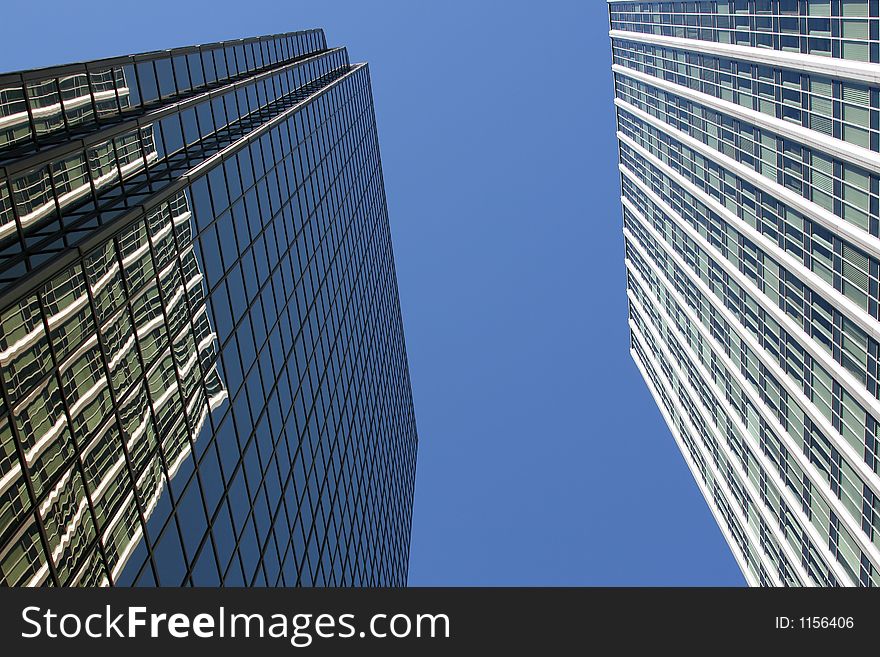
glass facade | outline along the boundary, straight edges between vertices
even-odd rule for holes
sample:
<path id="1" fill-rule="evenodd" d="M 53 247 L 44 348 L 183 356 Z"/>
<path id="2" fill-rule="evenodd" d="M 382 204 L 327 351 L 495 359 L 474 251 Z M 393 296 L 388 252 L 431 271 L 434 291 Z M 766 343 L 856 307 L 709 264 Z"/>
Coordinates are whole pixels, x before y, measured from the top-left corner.
<path id="1" fill-rule="evenodd" d="M 609 1 L 620 163 L 632 354 L 750 585 L 778 586 L 877 586 L 880 580 L 880 210 L 878 7 L 877 0 L 725 0 L 694 2 L 633 2 Z"/>
<path id="2" fill-rule="evenodd" d="M 402 585 L 406 582 L 417 438 L 367 65 L 350 63 L 345 49 L 327 47 L 322 30 L 308 30 L 0 76 L 0 558 L 0 582 L 5 585 L 61 585 Z"/>

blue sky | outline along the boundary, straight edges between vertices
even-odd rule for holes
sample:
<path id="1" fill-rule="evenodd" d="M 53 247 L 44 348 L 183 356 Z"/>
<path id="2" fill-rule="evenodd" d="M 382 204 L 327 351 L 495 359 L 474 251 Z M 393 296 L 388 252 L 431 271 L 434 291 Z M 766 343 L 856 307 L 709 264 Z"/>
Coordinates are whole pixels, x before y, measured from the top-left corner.
<path id="1" fill-rule="evenodd" d="M 153 1 L 149 4 L 99 1 L 52 2 L 12 3 L 2 9 L 6 30 L 0 44 L 0 70 L 13 70 L 260 34 L 323 26 L 331 45 L 347 45 L 353 60 L 370 62 L 420 439 L 410 574 L 411 585 L 741 585 L 745 582 L 629 355 L 619 193 L 605 2 L 598 0 L 531 2 L 379 2 Z"/>

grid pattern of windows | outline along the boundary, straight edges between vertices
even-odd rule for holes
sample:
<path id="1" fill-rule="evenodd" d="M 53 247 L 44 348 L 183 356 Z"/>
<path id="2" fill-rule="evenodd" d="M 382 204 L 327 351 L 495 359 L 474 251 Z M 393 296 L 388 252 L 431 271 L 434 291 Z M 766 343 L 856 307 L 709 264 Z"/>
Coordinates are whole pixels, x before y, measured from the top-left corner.
<path id="1" fill-rule="evenodd" d="M 753 585 L 880 586 L 880 541 L 878 436 L 880 359 L 878 180 L 873 170 L 857 165 L 851 147 L 832 145 L 828 139 L 876 151 L 876 89 L 775 66 L 721 57 L 626 36 L 626 31 L 810 53 L 812 16 L 823 15 L 831 26 L 827 56 L 865 60 L 875 43 L 844 25 L 876 22 L 877 2 L 742 1 L 738 2 L 610 2 L 614 59 L 632 353 L 748 580 Z M 797 129 L 771 129 L 780 119 Z"/>
<path id="2" fill-rule="evenodd" d="M 4 583 L 36 585 L 48 580 L 63 584 L 107 584 L 119 573 L 142 532 L 142 519 L 150 516 L 162 491 L 191 451 L 191 436 L 198 436 L 210 410 L 224 403 L 226 391 L 216 369 L 216 337 L 207 318 L 201 272 L 192 248 L 192 218 L 186 196 L 182 193 L 157 206 L 144 221 L 132 225 L 2 313 L 1 359 L 3 396 L 11 411 L 2 418 L 2 428 L 19 442 L 20 462 L 10 458 L 4 476 L 2 536 L 10 539 L 0 552 L 0 567 Z M 37 559 L 25 558 L 31 542 L 17 543 L 14 535 L 35 522 L 44 527 L 47 549 Z M 32 490 L 32 509 L 24 495 Z"/>
<path id="3" fill-rule="evenodd" d="M 781 261 L 789 262 L 785 276 L 798 280 L 797 286 L 806 285 L 825 298 L 850 321 L 868 330 L 870 326 L 861 314 L 847 309 L 847 304 L 828 290 L 829 286 L 873 317 L 877 318 L 876 289 L 880 262 L 873 256 L 836 235 L 821 225 L 778 203 L 774 205 L 762 196 L 755 205 L 754 222 L 750 221 L 753 216 L 744 209 L 739 213 L 724 202 L 724 197 L 710 192 L 710 199 L 698 198 L 700 190 L 718 189 L 698 185 L 675 168 L 664 172 L 662 158 L 654 162 L 636 147 L 625 145 L 622 151 L 627 170 L 687 222 L 714 247 L 726 255 L 735 250 L 741 235 L 762 258 L 774 259 L 773 268 L 783 268 Z M 869 391 L 877 397 L 876 378 L 865 377 Z M 743 222 L 730 223 L 723 217 L 735 215 Z M 683 188 L 689 183 L 694 185 L 694 192 Z M 799 311 L 780 306 L 790 313 Z M 806 272 L 813 272 L 818 278 L 811 276 Z M 801 322 L 801 316 L 792 318 Z"/>
<path id="4" fill-rule="evenodd" d="M 773 298 L 777 306 L 784 309 L 805 332 L 815 338 L 817 344 L 842 365 L 867 388 L 871 396 L 877 397 L 878 362 L 875 355 L 868 359 L 867 354 L 877 354 L 879 344 L 853 321 L 852 316 L 865 327 L 870 329 L 871 325 L 861 314 L 842 312 L 817 290 L 820 286 L 812 282 L 808 284 L 794 273 L 780 269 L 780 262 L 769 256 L 750 239 L 737 238 L 735 229 L 720 239 L 719 250 L 730 258 L 739 259 L 738 249 L 745 249 L 742 262 L 748 276 L 758 279 L 761 291 Z M 832 282 L 835 264 L 841 272 L 844 259 L 836 260 L 830 251 L 831 241 L 823 238 L 829 235 L 828 231 L 813 230 L 807 245 L 811 253 L 811 269 L 828 283 Z M 621 149 L 621 159 L 633 171 L 641 170 L 638 153 L 625 145 Z M 857 351 L 864 355 L 851 363 L 844 356 L 843 346 L 846 342 L 858 346 Z M 857 251 L 848 254 L 851 261 L 858 258 Z M 838 281 L 839 289 L 845 287 L 842 275 Z M 848 270 L 848 276 L 858 278 L 858 273 Z M 861 290 L 867 289 L 867 280 L 862 280 Z M 851 290 L 850 295 L 857 296 L 857 292 Z"/>
<path id="5" fill-rule="evenodd" d="M 5 166 L 6 177 L 0 177 L 0 251 L 9 254 L 0 265 L 0 289 L 95 231 L 95 227 L 118 220 L 119 215 L 172 184 L 204 160 L 269 123 L 350 69 L 345 50 L 333 49 L 239 80 L 150 112 L 147 116 L 124 121 L 113 127 L 92 132 L 85 148 L 81 142 L 68 142 Z"/>
<path id="6" fill-rule="evenodd" d="M 652 302 L 656 314 L 644 330 L 646 335 L 664 325 L 653 297 L 672 306 L 661 314 L 676 317 L 674 334 L 691 341 L 690 349 L 673 348 L 661 358 L 690 373 L 691 385 L 699 390 L 711 382 L 716 386 L 714 397 L 704 395 L 701 401 L 710 424 L 719 413 L 726 412 L 728 425 L 717 428 L 735 453 L 741 454 L 739 468 L 745 470 L 749 463 L 768 474 L 776 471 L 789 497 L 802 498 L 804 481 L 814 493 L 802 521 L 794 514 L 790 522 L 799 528 L 798 534 L 804 535 L 803 527 L 809 522 L 822 538 L 813 545 L 819 555 L 832 535 L 847 545 L 848 562 L 828 557 L 826 563 L 837 561 L 840 568 L 859 574 L 862 562 L 868 579 L 877 580 L 877 568 L 863 554 L 872 550 L 856 527 L 840 529 L 834 509 L 860 515 L 861 483 L 851 467 L 822 470 L 822 446 L 839 465 L 841 456 L 819 435 L 814 435 L 816 429 L 798 411 L 788 408 L 782 388 L 773 388 L 768 371 L 728 327 L 721 312 L 707 310 L 712 302 L 698 292 L 687 289 L 679 281 L 686 280 L 687 273 L 649 236 L 650 232 L 639 226 L 633 214 L 628 214 L 625 223 L 630 241 L 627 253 L 632 291 L 635 281 L 649 279 L 655 282 L 648 291 L 634 293 L 640 307 Z M 838 503 L 819 494 L 825 482 L 838 484 Z M 655 273 L 670 271 L 677 284 L 670 288 Z M 762 460 L 749 461 L 744 454 L 757 449 L 766 457 Z M 765 482 L 764 491 L 779 498 L 781 494 Z M 693 322 L 697 311 L 702 319 L 703 329 Z M 810 466 L 792 445 L 798 445 L 810 462 Z M 689 291 L 686 306 L 676 300 Z M 758 509 L 768 500 L 751 499 Z M 632 244 L 636 240 L 645 246 L 644 253 Z M 833 582 L 815 578 L 814 582 L 826 585 Z M 656 257 L 658 261 L 653 267 L 647 263 Z M 710 447 L 714 438 L 703 437 Z M 695 363 L 699 363 L 703 369 L 697 372 Z M 742 361 L 738 368 L 732 360 Z"/>
<path id="7" fill-rule="evenodd" d="M 875 220 L 873 227 L 869 217 L 878 215 L 880 180 L 875 173 L 827 155 L 816 149 L 716 111 L 621 75 L 614 78 L 621 100 L 657 118 L 681 132 L 701 141 L 726 156 L 753 169 L 775 183 L 813 202 L 844 220 L 876 236 L 880 230 Z"/>
<path id="8" fill-rule="evenodd" d="M 0 75 L 0 159 L 11 159 L 33 150 L 65 142 L 100 125 L 115 124 L 122 117 L 197 92 L 204 92 L 221 84 L 327 48 L 322 30 L 311 30 L 286 34 L 217 43 L 40 70 L 17 74 Z"/>
<path id="9" fill-rule="evenodd" d="M 610 5 L 612 29 L 631 31 L 763 48 L 875 63 L 880 62 L 880 38 L 878 34 L 878 0 L 700 0 L 681 2 L 615 2 Z"/>
<path id="10" fill-rule="evenodd" d="M 834 80 L 828 77 L 796 70 L 756 64 L 745 59 L 734 59 L 653 44 L 621 39 L 613 42 L 613 63 L 673 83 L 812 130 L 873 151 L 880 151 L 880 89 L 875 86 L 849 80 Z"/>
<path id="11" fill-rule="evenodd" d="M 12 585 L 403 585 L 406 581 L 417 440 L 367 65 L 349 65 L 344 50 L 326 50 L 217 87 L 216 93 L 166 105 L 148 126 L 137 124 L 140 170 L 136 187 L 118 175 L 90 198 L 109 197 L 103 207 L 61 206 L 55 184 L 50 191 L 65 247 L 60 255 L 28 263 L 27 278 L 6 284 L 0 317 L 0 581 Z M 34 234 L 18 220 L 16 227 L 28 239 Z"/>
<path id="12" fill-rule="evenodd" d="M 727 310 L 741 321 L 766 352 L 774 355 L 779 366 L 778 370 L 747 342 L 731 345 L 732 330 L 724 316 L 700 295 L 688 290 L 679 291 L 706 317 L 707 328 L 719 331 L 713 339 L 724 347 L 723 352 L 739 365 L 740 375 L 755 386 L 750 395 L 744 396 L 741 390 L 736 391 L 734 408 L 740 410 L 742 422 L 749 422 L 745 409 L 748 399 L 760 399 L 767 407 L 773 418 L 786 428 L 790 436 L 804 440 L 800 446 L 810 460 L 817 458 L 816 445 L 829 446 L 833 443 L 809 418 L 818 409 L 828 422 L 832 422 L 855 441 L 860 443 L 859 430 L 864 437 L 865 428 L 852 426 L 857 424 L 856 415 L 861 409 L 847 409 L 842 418 L 838 418 L 833 405 L 824 406 L 831 393 L 824 385 L 830 378 L 825 370 L 799 348 L 796 342 L 770 318 L 760 313 L 750 313 L 751 302 L 744 287 L 739 285 L 711 261 L 711 255 L 651 203 L 643 199 L 641 216 L 651 218 L 653 229 L 662 235 L 669 235 L 671 250 L 689 265 L 694 264 L 701 280 L 715 290 L 725 286 L 739 292 L 740 305 L 734 305 L 737 297 L 729 294 L 725 300 Z M 864 479 L 857 472 L 858 465 L 831 446 L 832 453 L 847 485 L 834 491 L 857 518 L 864 506 L 863 496 L 870 500 L 874 495 L 871 482 Z M 635 212 L 628 212 L 626 228 L 654 247 L 658 246 L 641 226 L 633 226 Z M 871 514 L 867 519 L 866 537 L 880 546 L 878 519 Z M 803 399 L 797 387 L 784 385 L 777 371 L 806 381 Z M 727 381 L 730 372 L 724 372 L 719 381 Z M 736 388 L 736 384 L 726 384 L 727 392 Z M 684 329 L 684 335 L 690 335 L 691 329 Z M 666 257 L 660 253 L 660 260 L 666 262 Z M 861 527 L 865 529 L 866 524 L 862 518 Z M 634 199 L 631 207 L 637 207 Z M 813 402 L 815 410 L 808 405 Z"/>

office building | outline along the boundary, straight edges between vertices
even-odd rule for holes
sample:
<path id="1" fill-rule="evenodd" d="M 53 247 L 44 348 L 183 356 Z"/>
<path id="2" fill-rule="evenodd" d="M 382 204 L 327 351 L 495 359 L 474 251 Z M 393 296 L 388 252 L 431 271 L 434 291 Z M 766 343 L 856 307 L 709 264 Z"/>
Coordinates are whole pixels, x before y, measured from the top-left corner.
<path id="1" fill-rule="evenodd" d="M 0 538 L 0 583 L 13 586 L 132 585 L 403 585 L 406 581 L 417 441 L 368 68 L 350 63 L 345 48 L 328 48 L 322 30 L 308 30 L 0 75 Z"/>
<path id="2" fill-rule="evenodd" d="M 878 0 L 712 0 L 684 2 L 610 1 L 609 8 L 620 165 L 632 355 L 749 584 L 773 586 L 875 586 L 880 584 L 880 288 L 880 205 L 880 56 Z"/>

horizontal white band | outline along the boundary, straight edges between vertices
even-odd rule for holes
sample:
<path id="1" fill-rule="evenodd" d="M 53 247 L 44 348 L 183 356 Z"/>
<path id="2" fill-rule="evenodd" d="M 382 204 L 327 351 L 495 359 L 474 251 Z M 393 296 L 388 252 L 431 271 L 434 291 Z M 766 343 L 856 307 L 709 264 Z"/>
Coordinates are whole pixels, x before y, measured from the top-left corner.
<path id="1" fill-rule="evenodd" d="M 806 73 L 812 73 L 836 79 L 845 79 L 873 85 L 880 85 L 880 65 L 850 60 L 755 47 L 721 43 L 702 40 L 618 30 L 609 30 L 609 36 L 613 39 L 618 39 L 642 42 L 678 49 L 703 53 L 761 64 L 779 67 Z"/>

